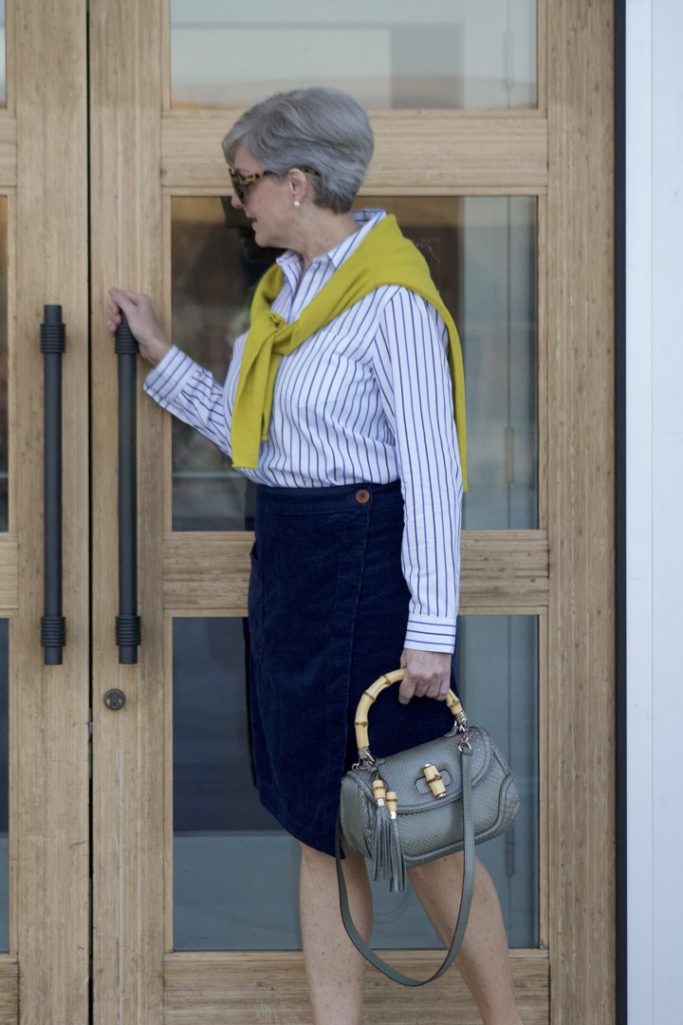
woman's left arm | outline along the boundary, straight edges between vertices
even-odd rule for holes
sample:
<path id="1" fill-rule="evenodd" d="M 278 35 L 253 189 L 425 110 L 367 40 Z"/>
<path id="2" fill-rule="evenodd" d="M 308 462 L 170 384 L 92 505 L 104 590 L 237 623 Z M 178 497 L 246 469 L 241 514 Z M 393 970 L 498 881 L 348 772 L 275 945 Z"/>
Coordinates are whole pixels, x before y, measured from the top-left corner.
<path id="1" fill-rule="evenodd" d="M 384 307 L 378 326 L 376 368 L 385 413 L 394 433 L 405 507 L 405 523 L 402 550 L 402 567 L 411 595 L 403 661 L 407 672 L 400 689 L 400 699 L 406 703 L 414 695 L 444 698 L 450 684 L 450 666 L 455 643 L 459 597 L 459 548 L 461 517 L 462 479 L 453 409 L 452 386 L 447 360 L 448 337 L 444 323 L 431 304 L 402 287 L 395 292 Z"/>

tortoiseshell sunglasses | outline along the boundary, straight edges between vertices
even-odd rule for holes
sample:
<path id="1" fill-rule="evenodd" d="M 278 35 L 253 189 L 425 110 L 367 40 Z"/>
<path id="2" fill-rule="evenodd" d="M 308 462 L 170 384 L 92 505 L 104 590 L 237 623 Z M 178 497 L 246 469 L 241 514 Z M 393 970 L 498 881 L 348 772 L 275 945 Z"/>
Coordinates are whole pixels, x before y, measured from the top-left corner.
<path id="1" fill-rule="evenodd" d="M 243 202 L 246 194 L 247 189 L 259 180 L 266 176 L 278 174 L 277 172 L 266 170 L 260 172 L 247 175 L 242 175 L 228 164 L 228 171 L 234 191 L 240 201 Z M 300 167 L 299 169 L 306 173 L 318 176 L 318 172 L 314 169 L 310 167 Z"/>

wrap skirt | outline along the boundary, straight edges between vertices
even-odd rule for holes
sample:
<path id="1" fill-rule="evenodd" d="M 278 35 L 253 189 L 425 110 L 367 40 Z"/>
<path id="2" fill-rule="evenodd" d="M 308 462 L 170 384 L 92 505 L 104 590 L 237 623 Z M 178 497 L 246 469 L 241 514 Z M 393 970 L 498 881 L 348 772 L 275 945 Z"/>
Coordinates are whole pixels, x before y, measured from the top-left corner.
<path id="1" fill-rule="evenodd" d="M 342 776 L 357 758 L 353 725 L 356 706 L 363 691 L 381 674 L 398 667 L 404 644 L 410 595 L 400 566 L 404 518 L 400 483 L 372 484 L 299 489 L 258 486 L 249 593 L 250 718 L 254 774 L 260 800 L 285 829 L 298 840 L 332 856 Z M 407 705 L 398 704 L 398 686 L 387 688 L 372 708 L 369 726 L 371 752 L 376 756 L 388 755 L 442 735 L 452 726 L 453 718 L 443 702 L 416 697 Z"/>

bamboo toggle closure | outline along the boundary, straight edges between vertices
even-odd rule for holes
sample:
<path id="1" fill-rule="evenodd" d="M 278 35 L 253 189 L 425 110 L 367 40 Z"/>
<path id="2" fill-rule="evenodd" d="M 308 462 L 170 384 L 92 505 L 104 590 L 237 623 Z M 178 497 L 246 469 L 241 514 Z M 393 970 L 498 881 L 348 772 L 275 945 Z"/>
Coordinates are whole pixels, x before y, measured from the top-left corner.
<path id="1" fill-rule="evenodd" d="M 427 763 L 422 769 L 423 774 L 429 786 L 431 792 L 437 799 L 445 797 L 446 793 L 446 788 L 441 775 L 437 767 L 431 763 Z"/>

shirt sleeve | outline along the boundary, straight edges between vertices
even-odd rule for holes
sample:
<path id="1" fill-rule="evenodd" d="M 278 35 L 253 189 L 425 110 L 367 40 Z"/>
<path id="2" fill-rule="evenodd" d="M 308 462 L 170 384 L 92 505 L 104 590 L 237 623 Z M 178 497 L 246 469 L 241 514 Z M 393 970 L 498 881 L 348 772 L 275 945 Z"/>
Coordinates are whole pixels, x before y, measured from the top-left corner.
<path id="1" fill-rule="evenodd" d="M 447 360 L 448 331 L 436 310 L 419 296 L 401 287 L 395 292 L 384 307 L 378 323 L 376 370 L 384 411 L 395 437 L 405 511 L 405 522 L 402 547 L 402 569 L 411 594 L 405 648 L 450 652 L 455 648 L 459 593 L 462 478 L 453 406 L 451 378 Z"/>
<path id="2" fill-rule="evenodd" d="M 219 448 L 226 456 L 230 457 L 230 429 L 232 408 L 238 372 L 238 344 L 241 352 L 242 337 L 236 343 L 232 361 L 222 387 L 210 372 L 196 363 L 178 348 L 174 346 L 147 376 L 144 383 L 144 390 L 157 404 L 194 428 Z"/>

